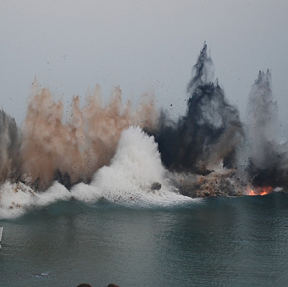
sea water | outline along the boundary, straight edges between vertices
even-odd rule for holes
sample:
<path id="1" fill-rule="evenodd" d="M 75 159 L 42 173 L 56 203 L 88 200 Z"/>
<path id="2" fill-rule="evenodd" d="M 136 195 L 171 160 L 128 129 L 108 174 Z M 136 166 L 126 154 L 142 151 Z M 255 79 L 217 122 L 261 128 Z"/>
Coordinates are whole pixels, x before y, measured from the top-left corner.
<path id="1" fill-rule="evenodd" d="M 147 286 L 288 286 L 287 266 L 288 262 L 288 195 L 280 192 L 264 196 L 228 198 L 207 198 L 173 206 L 157 207 L 137 207 L 120 205 L 103 200 L 96 203 L 87 203 L 75 200 L 59 201 L 44 207 L 38 207 L 17 218 L 1 220 L 0 225 L 4 227 L 0 257 L 0 287 L 23 286 L 66 286 L 72 287 L 87 281 L 93 286 L 106 286 L 113 281 L 122 287 Z"/>

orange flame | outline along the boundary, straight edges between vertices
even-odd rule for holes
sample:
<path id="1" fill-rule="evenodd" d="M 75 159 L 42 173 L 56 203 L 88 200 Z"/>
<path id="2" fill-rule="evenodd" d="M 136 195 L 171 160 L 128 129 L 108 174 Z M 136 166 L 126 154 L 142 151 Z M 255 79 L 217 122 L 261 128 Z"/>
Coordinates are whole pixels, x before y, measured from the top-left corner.
<path id="1" fill-rule="evenodd" d="M 266 187 L 260 187 L 253 189 L 255 190 L 251 189 L 248 189 L 246 193 L 247 195 L 251 196 L 255 196 L 259 195 L 261 196 L 269 194 L 273 192 L 273 188 L 270 186 Z"/>

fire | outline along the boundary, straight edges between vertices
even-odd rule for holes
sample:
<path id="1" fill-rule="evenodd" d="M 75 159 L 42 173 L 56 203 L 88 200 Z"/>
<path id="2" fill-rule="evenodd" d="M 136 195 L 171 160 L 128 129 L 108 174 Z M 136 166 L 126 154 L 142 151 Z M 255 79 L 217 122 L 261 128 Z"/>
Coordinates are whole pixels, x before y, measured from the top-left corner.
<path id="1" fill-rule="evenodd" d="M 273 192 L 273 188 L 270 186 L 266 187 L 260 187 L 253 189 L 248 189 L 246 193 L 247 195 L 251 196 L 255 196 L 259 195 L 261 196 L 269 194 Z"/>

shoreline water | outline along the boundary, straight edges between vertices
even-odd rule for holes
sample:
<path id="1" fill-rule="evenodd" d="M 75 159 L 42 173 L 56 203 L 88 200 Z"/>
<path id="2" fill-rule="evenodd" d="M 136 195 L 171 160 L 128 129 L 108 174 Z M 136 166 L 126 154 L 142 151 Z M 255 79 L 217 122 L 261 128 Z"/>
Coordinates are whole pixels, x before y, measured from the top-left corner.
<path id="1" fill-rule="evenodd" d="M 133 287 L 141 282 L 143 287 L 167 285 L 209 286 L 217 283 L 223 286 L 277 286 L 276 282 L 280 282 L 280 286 L 288 285 L 288 277 L 285 271 L 288 255 L 287 243 L 288 235 L 288 197 L 286 193 L 279 192 L 264 196 L 224 197 L 206 198 L 184 205 L 165 207 L 133 208 L 105 202 L 92 204 L 75 201 L 56 202 L 48 206 L 33 210 L 18 218 L 7 220 L 0 220 L 0 225 L 5 227 L 0 258 L 1 277 L 0 286 L 19 286 L 19 281 L 28 286 L 52 286 L 59 282 L 64 286 L 71 286 L 77 282 L 88 282 L 93 286 L 106 286 L 108 282 L 116 282 L 121 286 Z M 41 272 L 48 276 L 40 276 Z"/>

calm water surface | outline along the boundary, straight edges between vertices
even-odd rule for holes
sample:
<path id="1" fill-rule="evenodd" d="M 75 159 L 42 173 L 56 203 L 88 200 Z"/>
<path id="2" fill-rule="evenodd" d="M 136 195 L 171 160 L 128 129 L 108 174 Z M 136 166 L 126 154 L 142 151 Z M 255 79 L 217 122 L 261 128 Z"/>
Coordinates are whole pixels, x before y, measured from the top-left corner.
<path id="1" fill-rule="evenodd" d="M 113 281 L 122 287 L 149 286 L 288 286 L 288 194 L 276 193 L 271 195 L 260 197 L 222 198 L 212 198 L 204 199 L 188 205 L 168 208 L 141 209 L 122 207 L 106 203 L 91 205 L 75 201 L 56 203 L 40 210 L 35 210 L 17 219 L 0 221 L 0 226 L 4 227 L 2 246 L 0 253 L 0 287 L 23 286 L 75 286 L 85 281 L 96 287 L 106 286 Z"/>

